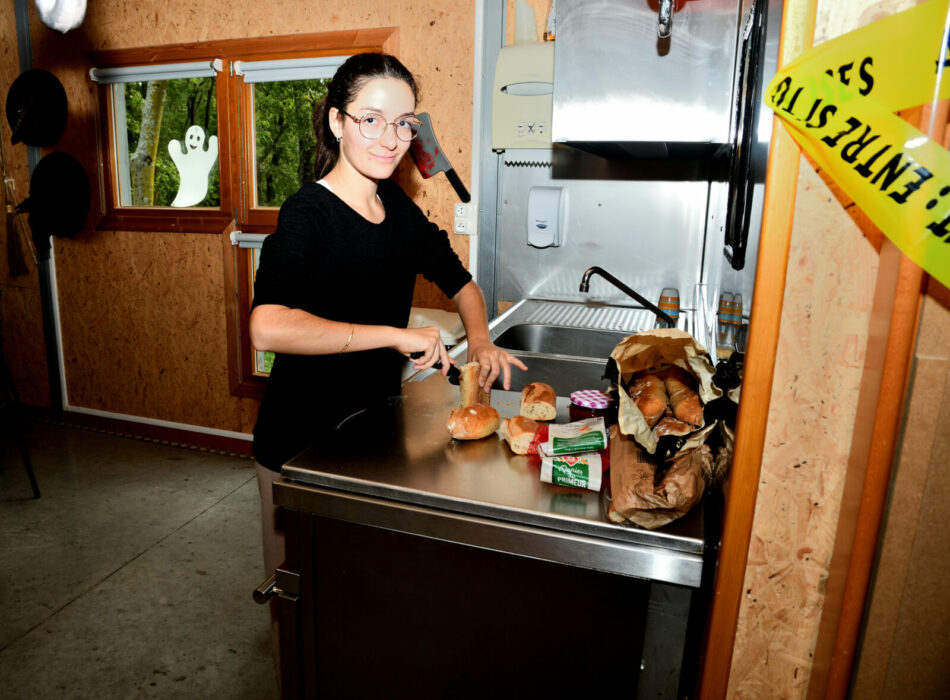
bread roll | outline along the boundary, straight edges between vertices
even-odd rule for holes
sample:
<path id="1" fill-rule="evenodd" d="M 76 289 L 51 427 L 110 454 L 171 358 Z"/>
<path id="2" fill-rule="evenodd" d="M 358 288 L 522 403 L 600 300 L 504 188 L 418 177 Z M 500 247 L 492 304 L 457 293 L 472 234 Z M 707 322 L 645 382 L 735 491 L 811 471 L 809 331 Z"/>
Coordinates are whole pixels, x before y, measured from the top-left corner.
<path id="1" fill-rule="evenodd" d="M 461 440 L 474 440 L 486 437 L 498 430 L 500 423 L 500 416 L 495 408 L 482 404 L 475 404 L 470 406 L 457 408 L 451 412 L 447 423 L 447 427 L 453 438 Z"/>
<path id="2" fill-rule="evenodd" d="M 520 414 L 528 418 L 545 421 L 555 419 L 557 415 L 555 390 L 550 385 L 540 382 L 534 382 L 526 385 L 522 390 L 521 395 Z"/>
<path id="3" fill-rule="evenodd" d="M 663 379 L 655 374 L 642 372 L 635 374 L 629 388 L 629 393 L 650 427 L 655 426 L 667 411 L 668 397 Z"/>
<path id="4" fill-rule="evenodd" d="M 512 451 L 516 454 L 523 455 L 529 454 L 531 445 L 534 437 L 539 426 L 538 422 L 530 418 L 520 415 L 512 418 L 505 419 L 502 423 L 500 431 L 503 437 L 507 442 Z"/>
<path id="5" fill-rule="evenodd" d="M 481 404 L 486 406 L 490 406 L 490 390 L 486 392 L 479 386 L 478 379 L 480 373 L 481 367 L 478 362 L 469 362 L 460 368 L 459 386 L 460 388 L 460 407 L 465 407 L 477 404 Z"/>
<path id="6" fill-rule="evenodd" d="M 673 415 L 678 419 L 697 427 L 703 425 L 703 408 L 698 394 L 694 388 L 696 382 L 689 373 L 678 367 L 674 366 L 668 369 L 664 378 L 665 389 L 668 394 Z"/>

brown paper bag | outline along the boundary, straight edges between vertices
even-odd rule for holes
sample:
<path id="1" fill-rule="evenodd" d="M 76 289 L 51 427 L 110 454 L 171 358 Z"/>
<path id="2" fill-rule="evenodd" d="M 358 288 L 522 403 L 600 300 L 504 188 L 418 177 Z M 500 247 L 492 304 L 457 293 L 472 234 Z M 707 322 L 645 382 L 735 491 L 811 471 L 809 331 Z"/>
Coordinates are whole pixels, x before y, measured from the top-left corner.
<path id="1" fill-rule="evenodd" d="M 705 404 L 721 396 L 723 392 L 711 382 L 715 371 L 704 348 L 689 334 L 677 329 L 655 329 L 638 333 L 626 338 L 617 345 L 610 356 L 618 371 L 618 420 L 622 434 L 631 436 L 650 454 L 655 454 L 658 440 L 637 406 L 625 389 L 636 372 L 658 370 L 671 365 L 675 365 L 686 371 L 698 381 L 698 391 L 701 401 Z M 704 439 L 710 426 L 700 426 L 680 448 L 678 452 L 687 452 L 702 443 L 697 438 Z"/>
<path id="2" fill-rule="evenodd" d="M 610 442 L 611 465 L 610 472 L 611 502 L 608 517 L 615 522 L 630 521 L 647 529 L 654 529 L 670 523 L 689 512 L 700 500 L 706 487 L 706 475 L 713 469 L 713 458 L 707 445 L 703 444 L 687 451 L 678 453 L 661 482 L 654 486 L 656 468 L 654 461 L 632 437 L 623 435 L 616 425 L 611 427 Z"/>

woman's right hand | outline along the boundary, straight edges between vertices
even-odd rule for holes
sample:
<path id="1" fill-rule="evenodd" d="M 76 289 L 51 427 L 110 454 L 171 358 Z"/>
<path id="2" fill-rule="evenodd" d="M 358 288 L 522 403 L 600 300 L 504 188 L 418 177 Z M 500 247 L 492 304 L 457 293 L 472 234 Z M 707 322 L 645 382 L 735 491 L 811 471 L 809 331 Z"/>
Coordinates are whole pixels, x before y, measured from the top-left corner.
<path id="1" fill-rule="evenodd" d="M 396 350 L 408 357 L 414 354 L 423 353 L 414 361 L 414 369 L 419 370 L 428 369 L 438 362 L 442 363 L 442 375 L 447 375 L 450 365 L 456 363 L 449 356 L 441 337 L 438 327 L 432 326 L 427 327 L 396 329 L 398 333 L 396 342 L 393 346 Z"/>

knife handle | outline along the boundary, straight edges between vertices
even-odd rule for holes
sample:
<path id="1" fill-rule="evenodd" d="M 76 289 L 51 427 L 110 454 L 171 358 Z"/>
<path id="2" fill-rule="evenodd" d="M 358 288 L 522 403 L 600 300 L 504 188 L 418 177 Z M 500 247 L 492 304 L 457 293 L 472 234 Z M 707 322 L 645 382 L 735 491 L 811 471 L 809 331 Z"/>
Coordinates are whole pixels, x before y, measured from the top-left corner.
<path id="1" fill-rule="evenodd" d="M 471 201 L 470 195 L 459 177 L 453 168 L 449 168 L 445 172 L 448 179 L 463 203 L 467 203 Z"/>

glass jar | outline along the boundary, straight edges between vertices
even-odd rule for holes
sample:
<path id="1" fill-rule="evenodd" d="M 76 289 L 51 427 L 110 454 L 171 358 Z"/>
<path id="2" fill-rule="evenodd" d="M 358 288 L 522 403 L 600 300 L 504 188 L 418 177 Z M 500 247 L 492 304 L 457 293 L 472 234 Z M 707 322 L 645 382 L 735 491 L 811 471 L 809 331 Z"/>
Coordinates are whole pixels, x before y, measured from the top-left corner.
<path id="1" fill-rule="evenodd" d="M 571 422 L 596 417 L 603 417 L 607 427 L 616 422 L 616 412 L 613 408 L 613 400 L 611 396 L 603 391 L 588 389 L 573 392 L 570 397 L 569 415 Z"/>

